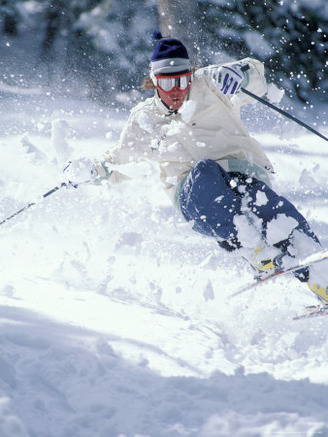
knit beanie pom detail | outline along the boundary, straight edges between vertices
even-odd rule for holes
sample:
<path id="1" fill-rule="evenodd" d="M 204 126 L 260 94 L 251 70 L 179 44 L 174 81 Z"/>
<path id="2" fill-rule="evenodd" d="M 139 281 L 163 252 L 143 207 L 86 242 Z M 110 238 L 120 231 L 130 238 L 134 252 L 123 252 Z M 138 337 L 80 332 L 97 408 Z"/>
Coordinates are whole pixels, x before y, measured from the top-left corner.
<path id="1" fill-rule="evenodd" d="M 159 30 L 155 30 L 152 34 L 151 36 L 151 40 L 154 41 L 158 41 L 162 39 L 163 39 L 163 37 L 160 31 Z"/>

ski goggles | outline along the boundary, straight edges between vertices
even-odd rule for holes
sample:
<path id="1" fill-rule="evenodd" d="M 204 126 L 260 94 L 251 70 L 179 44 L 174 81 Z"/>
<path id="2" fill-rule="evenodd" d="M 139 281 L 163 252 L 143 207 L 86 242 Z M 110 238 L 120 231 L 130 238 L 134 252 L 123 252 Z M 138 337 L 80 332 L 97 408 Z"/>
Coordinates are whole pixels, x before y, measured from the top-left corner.
<path id="1" fill-rule="evenodd" d="M 171 92 L 175 87 L 181 91 L 186 91 L 190 86 L 192 82 L 192 72 L 186 72 L 188 73 L 177 75 L 167 76 L 160 76 L 162 75 L 155 76 L 155 84 L 157 88 L 166 93 Z"/>

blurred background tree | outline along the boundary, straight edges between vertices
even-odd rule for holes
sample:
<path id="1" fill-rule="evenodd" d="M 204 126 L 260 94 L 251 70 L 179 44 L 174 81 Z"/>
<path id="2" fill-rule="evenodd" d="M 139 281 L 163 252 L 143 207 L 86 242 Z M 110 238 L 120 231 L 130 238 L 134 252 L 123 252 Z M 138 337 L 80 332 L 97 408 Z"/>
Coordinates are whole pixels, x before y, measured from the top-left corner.
<path id="1" fill-rule="evenodd" d="M 313 100 L 327 102 L 328 0 L 96 0 L 0 0 L 0 63 L 2 81 L 20 81 L 19 85 L 44 82 L 61 92 L 82 92 L 103 104 L 114 102 L 126 105 L 132 104 L 140 97 L 138 89 L 144 75 L 148 73 L 149 58 L 154 47 L 149 38 L 153 30 L 160 28 L 164 36 L 168 35 L 180 38 L 188 47 L 193 62 L 199 65 L 221 62 L 248 56 L 256 57 L 265 63 L 268 80 L 285 89 L 288 96 L 302 103 Z M 10 49 L 19 51 L 19 58 L 14 65 L 6 65 L 1 56 Z"/>

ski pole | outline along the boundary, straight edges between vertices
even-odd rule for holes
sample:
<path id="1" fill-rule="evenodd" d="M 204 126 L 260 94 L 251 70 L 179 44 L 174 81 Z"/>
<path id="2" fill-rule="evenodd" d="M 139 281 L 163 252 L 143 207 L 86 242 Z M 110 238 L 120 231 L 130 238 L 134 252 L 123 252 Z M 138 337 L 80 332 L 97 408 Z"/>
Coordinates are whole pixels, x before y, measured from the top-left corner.
<path id="1" fill-rule="evenodd" d="M 303 127 L 307 129 L 321 138 L 327 141 L 328 141 L 328 138 L 310 126 L 295 117 L 287 112 L 277 107 L 266 100 L 256 95 L 249 91 L 244 88 L 240 89 L 246 94 L 253 98 L 272 109 L 284 116 L 290 119 Z"/>
<path id="2" fill-rule="evenodd" d="M 11 215 L 0 222 L 0 226 L 1 225 L 8 221 L 16 216 L 29 208 L 37 203 L 38 202 L 30 202 L 22 208 Z M 42 199 L 44 199 L 52 194 L 58 190 L 62 188 L 67 186 L 67 184 L 65 183 L 61 183 L 61 185 L 55 187 L 46 193 L 41 196 Z"/>

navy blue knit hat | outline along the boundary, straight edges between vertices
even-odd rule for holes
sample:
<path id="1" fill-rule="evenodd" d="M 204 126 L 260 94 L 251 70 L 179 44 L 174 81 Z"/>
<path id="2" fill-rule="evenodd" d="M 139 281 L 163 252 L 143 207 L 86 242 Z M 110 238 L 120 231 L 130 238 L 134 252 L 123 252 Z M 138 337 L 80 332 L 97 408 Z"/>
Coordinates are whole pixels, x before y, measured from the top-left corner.
<path id="1" fill-rule="evenodd" d="M 154 75 L 177 73 L 188 70 L 191 70 L 191 66 L 188 54 L 186 49 L 182 42 L 176 39 L 172 38 L 163 38 L 160 32 L 153 32 L 153 39 L 159 40 L 156 46 L 153 54 L 151 60 L 151 73 Z"/>

